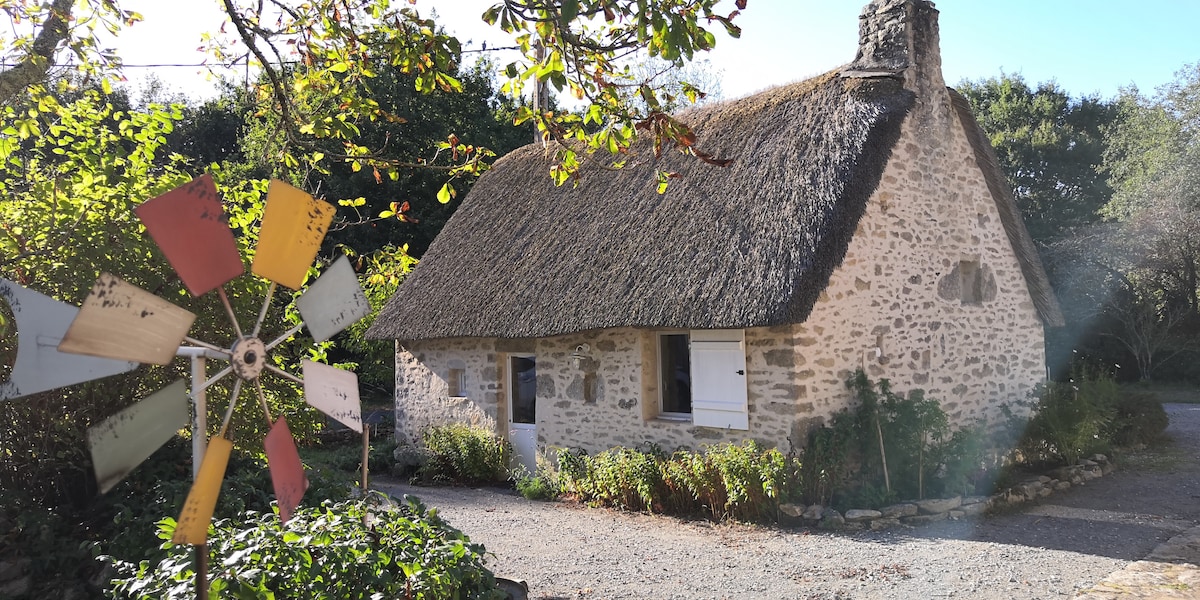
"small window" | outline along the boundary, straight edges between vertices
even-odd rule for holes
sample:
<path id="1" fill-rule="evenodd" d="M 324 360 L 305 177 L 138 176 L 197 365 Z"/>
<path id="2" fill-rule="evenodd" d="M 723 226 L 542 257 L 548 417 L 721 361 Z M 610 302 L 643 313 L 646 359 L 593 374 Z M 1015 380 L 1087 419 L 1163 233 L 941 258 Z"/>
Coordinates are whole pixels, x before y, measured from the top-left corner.
<path id="1" fill-rule="evenodd" d="M 966 260 L 962 260 L 959 265 L 961 300 L 962 304 L 981 304 L 983 300 L 983 272 L 978 261 Z"/>
<path id="2" fill-rule="evenodd" d="M 661 411 L 667 415 L 690 415 L 692 411 L 691 375 L 689 349 L 689 334 L 660 334 L 658 338 Z"/>
<path id="3" fill-rule="evenodd" d="M 466 394 L 466 373 L 464 368 L 450 368 L 447 376 L 448 394 L 451 397 L 464 397 Z"/>

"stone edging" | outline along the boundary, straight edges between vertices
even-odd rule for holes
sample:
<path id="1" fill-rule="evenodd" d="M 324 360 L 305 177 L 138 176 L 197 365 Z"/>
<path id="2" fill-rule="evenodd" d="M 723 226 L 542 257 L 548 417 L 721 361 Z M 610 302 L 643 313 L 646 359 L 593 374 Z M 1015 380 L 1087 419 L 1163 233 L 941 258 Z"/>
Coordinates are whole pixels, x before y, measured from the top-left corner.
<path id="1" fill-rule="evenodd" d="M 1041 498 L 1111 473 L 1116 468 L 1105 455 L 1097 454 L 1074 465 L 1055 469 L 1047 474 L 1026 480 L 989 496 L 956 496 L 952 498 L 917 500 L 898 503 L 878 509 L 851 509 L 842 513 L 829 507 L 817 505 L 780 504 L 779 524 L 816 526 L 824 529 L 879 530 L 899 526 L 918 526 L 949 519 L 954 520 L 1020 504 Z"/>

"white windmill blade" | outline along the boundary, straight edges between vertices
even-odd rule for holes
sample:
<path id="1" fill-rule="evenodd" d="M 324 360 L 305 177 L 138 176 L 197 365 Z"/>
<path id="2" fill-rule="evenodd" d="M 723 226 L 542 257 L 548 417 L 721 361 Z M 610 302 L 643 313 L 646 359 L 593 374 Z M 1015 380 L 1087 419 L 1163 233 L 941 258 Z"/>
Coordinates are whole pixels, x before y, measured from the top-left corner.
<path id="1" fill-rule="evenodd" d="M 134 362 L 59 352 L 57 347 L 69 326 L 79 311 L 76 307 L 23 287 L 9 280 L 0 279 L 0 295 L 9 305 L 14 315 L 18 334 L 17 358 L 9 381 L 0 383 L 0 401 L 13 399 L 70 385 L 86 382 L 134 370 L 140 365 Z"/>
<path id="2" fill-rule="evenodd" d="M 58 346 L 59 351 L 164 365 L 173 361 L 179 346 L 196 318 L 194 314 L 107 273 L 102 273 Z"/>
<path id="3" fill-rule="evenodd" d="M 347 257 L 343 255 L 333 262 L 308 289 L 306 289 L 296 301 L 297 307 L 315 342 L 319 343 L 327 340 L 370 313 L 371 308 L 368 300 Z"/>
<path id="4" fill-rule="evenodd" d="M 88 443 L 100 492 L 106 493 L 179 431 L 186 426 L 189 420 L 189 401 L 184 380 L 178 380 L 143 400 L 124 409 L 87 430 Z"/>
<path id="5" fill-rule="evenodd" d="M 303 360 L 302 367 L 305 402 L 355 431 L 362 431 L 361 408 L 357 375 L 352 372 L 343 370 L 321 363 Z"/>

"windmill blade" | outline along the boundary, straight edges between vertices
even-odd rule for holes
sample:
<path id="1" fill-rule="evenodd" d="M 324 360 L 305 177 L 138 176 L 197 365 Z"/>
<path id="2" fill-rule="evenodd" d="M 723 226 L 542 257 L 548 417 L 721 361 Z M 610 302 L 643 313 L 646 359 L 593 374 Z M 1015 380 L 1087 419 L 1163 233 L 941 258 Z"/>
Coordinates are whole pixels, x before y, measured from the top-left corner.
<path id="1" fill-rule="evenodd" d="M 134 209 L 139 218 L 192 295 L 200 296 L 243 274 L 245 269 L 213 180 L 210 175 L 206 174 L 184 185 L 143 203 Z"/>
<path id="2" fill-rule="evenodd" d="M 315 342 L 319 343 L 327 340 L 358 320 L 369 314 L 371 308 L 348 258 L 342 255 L 296 300 L 297 307 Z"/>
<path id="3" fill-rule="evenodd" d="M 342 370 L 322 363 L 302 360 L 305 401 L 312 406 L 356 432 L 362 432 L 361 408 L 357 376 L 354 372 Z"/>
<path id="4" fill-rule="evenodd" d="M 189 418 L 189 402 L 184 380 L 178 380 L 143 400 L 126 408 L 87 430 L 88 443 L 100 492 L 106 493 L 179 431 L 187 425 Z"/>
<path id="5" fill-rule="evenodd" d="M 296 291 L 300 288 L 332 221 L 336 208 L 327 202 L 316 200 L 306 193 L 281 181 L 271 180 L 251 272 Z"/>
<path id="6" fill-rule="evenodd" d="M 264 441 L 264 445 L 273 486 L 275 493 L 281 521 L 286 523 L 300 502 L 309 484 L 302 465 L 294 439 L 287 425 L 285 417 L 281 416 L 272 426 Z"/>
<path id="7" fill-rule="evenodd" d="M 210 439 L 199 471 L 182 508 L 172 540 L 175 544 L 185 544 L 198 545 L 206 543 L 207 534 L 233 445 L 231 441 L 223 437 L 218 436 Z"/>
<path id="8" fill-rule="evenodd" d="M 0 295 L 9 305 L 15 318 L 18 341 L 17 356 L 9 381 L 0 383 L 0 401 L 13 399 L 36 393 L 106 377 L 134 370 L 139 366 L 136 362 L 91 357 L 59 352 L 57 348 L 69 325 L 79 312 L 78 308 L 23 287 L 9 280 L 0 279 Z"/>
<path id="9" fill-rule="evenodd" d="M 58 347 L 59 351 L 163 365 L 170 363 L 195 319 L 196 315 L 105 272 L 99 277 Z"/>

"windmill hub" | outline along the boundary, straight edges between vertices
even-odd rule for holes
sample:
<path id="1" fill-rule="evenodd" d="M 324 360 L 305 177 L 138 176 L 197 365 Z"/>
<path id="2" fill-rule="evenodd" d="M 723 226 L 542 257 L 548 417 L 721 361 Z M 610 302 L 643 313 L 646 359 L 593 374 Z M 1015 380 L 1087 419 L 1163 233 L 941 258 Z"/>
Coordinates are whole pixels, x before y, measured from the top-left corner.
<path id="1" fill-rule="evenodd" d="M 252 380 L 257 378 L 265 367 L 266 350 L 264 343 L 256 337 L 245 337 L 238 340 L 231 349 L 231 362 L 235 373 L 244 380 Z"/>

